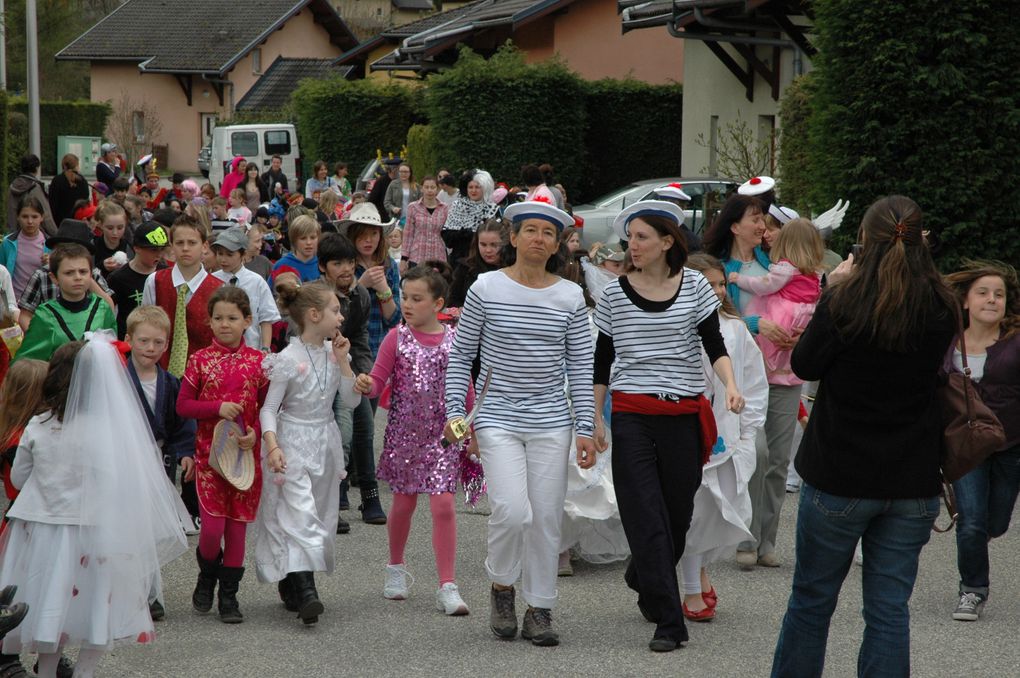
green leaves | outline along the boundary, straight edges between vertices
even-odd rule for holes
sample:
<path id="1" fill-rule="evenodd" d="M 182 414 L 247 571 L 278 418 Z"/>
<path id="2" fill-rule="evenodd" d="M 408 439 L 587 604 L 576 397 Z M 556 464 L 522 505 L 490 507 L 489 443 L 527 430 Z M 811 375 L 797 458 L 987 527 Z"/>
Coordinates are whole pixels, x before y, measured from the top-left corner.
<path id="1" fill-rule="evenodd" d="M 58 160 L 56 156 L 57 136 L 76 135 L 102 137 L 105 133 L 108 120 L 112 112 L 111 106 L 104 102 L 93 102 L 86 100 L 73 101 L 40 101 L 40 134 L 42 173 L 49 175 L 58 172 Z M 27 117 L 28 107 L 26 98 L 16 97 L 9 99 L 8 105 L 10 113 L 20 113 Z M 24 131 L 24 148 L 28 148 L 26 127 Z M 13 139 L 8 142 L 13 146 L 19 143 L 19 139 Z"/>

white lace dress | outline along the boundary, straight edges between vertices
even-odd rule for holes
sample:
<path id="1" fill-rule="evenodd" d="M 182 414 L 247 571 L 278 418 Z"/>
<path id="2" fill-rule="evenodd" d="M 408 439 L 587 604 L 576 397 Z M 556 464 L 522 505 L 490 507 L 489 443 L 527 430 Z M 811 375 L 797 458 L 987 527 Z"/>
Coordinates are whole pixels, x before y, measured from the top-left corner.
<path id="1" fill-rule="evenodd" d="M 271 381 L 260 417 L 263 432 L 274 431 L 286 460 L 286 473 L 278 474 L 263 466 L 263 491 L 256 523 L 255 556 L 257 578 L 264 582 L 281 581 L 289 572 L 319 571 L 332 572 L 334 565 L 334 541 L 339 512 L 339 483 L 345 475 L 341 437 L 332 410 L 335 395 L 339 389 L 344 406 L 354 408 L 362 397 L 354 391 L 354 378 L 342 377 L 329 343 L 318 346 L 307 345 L 295 336 L 281 353 L 265 357 L 263 365 Z M 262 464 L 270 450 L 264 444 Z"/>

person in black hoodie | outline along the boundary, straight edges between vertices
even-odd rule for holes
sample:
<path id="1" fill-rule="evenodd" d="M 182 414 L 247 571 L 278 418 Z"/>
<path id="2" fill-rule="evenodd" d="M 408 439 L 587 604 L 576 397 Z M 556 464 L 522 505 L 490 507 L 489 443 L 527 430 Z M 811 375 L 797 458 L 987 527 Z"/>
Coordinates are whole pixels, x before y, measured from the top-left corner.
<path id="1" fill-rule="evenodd" d="M 32 195 L 40 201 L 44 210 L 42 229 L 45 234 L 50 237 L 55 235 L 57 228 L 51 211 L 49 199 L 44 184 L 39 177 L 41 163 L 39 157 L 33 154 L 26 154 L 22 159 L 20 165 L 21 174 L 14 178 L 9 188 L 7 200 L 7 210 L 6 233 L 14 233 L 17 229 L 17 214 L 18 206 L 24 197 Z"/>

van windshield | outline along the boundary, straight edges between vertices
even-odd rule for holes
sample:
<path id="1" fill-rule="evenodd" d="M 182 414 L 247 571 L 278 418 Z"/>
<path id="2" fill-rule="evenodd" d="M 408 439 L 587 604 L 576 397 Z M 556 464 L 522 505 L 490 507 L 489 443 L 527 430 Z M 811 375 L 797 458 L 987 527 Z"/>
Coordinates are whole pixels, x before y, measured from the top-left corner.
<path id="1" fill-rule="evenodd" d="M 259 156 L 258 139 L 257 133 L 252 131 L 242 131 L 231 133 L 231 153 L 235 156 Z"/>

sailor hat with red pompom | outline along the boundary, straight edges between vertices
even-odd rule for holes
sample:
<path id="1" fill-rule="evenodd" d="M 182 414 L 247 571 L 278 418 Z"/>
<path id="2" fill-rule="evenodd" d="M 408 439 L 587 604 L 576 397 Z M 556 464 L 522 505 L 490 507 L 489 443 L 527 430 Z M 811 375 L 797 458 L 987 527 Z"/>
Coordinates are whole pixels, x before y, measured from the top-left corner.
<path id="1" fill-rule="evenodd" d="M 527 219 L 539 219 L 554 224 L 560 232 L 564 227 L 576 225 L 574 217 L 553 205 L 547 196 L 537 196 L 533 199 L 515 203 L 504 210 L 504 218 L 516 224 Z"/>
<path id="2" fill-rule="evenodd" d="M 775 185 L 775 181 L 772 177 L 766 176 L 756 176 L 743 183 L 738 189 L 738 194 L 749 196 L 754 196 L 766 193 L 774 189 Z"/>
<path id="3" fill-rule="evenodd" d="M 693 199 L 682 189 L 682 184 L 675 182 L 654 189 L 653 193 L 658 197 L 689 202 Z"/>

